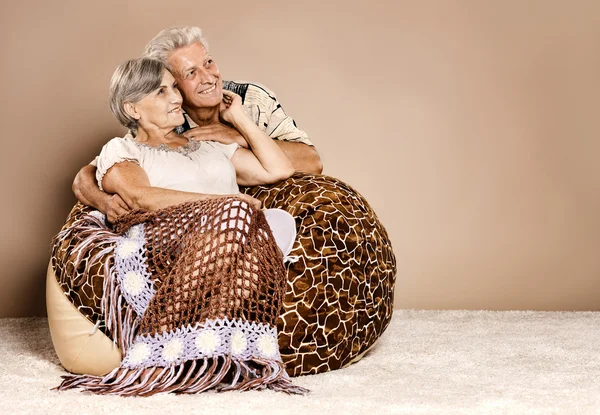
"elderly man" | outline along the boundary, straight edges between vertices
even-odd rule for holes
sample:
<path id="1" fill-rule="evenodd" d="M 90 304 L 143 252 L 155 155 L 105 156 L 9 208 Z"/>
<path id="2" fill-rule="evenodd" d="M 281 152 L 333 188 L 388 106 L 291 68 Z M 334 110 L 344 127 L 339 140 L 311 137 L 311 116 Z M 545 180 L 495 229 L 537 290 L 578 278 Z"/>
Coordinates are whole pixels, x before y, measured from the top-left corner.
<path id="1" fill-rule="evenodd" d="M 273 93 L 259 85 L 251 83 L 239 83 L 222 80 L 218 67 L 209 52 L 207 43 L 199 27 L 178 27 L 161 31 L 146 47 L 144 55 L 164 62 L 176 79 L 184 101 L 183 107 L 186 112 L 186 122 L 176 131 L 189 139 L 218 141 L 225 144 L 236 143 L 245 148 L 249 147 L 246 140 L 248 121 L 258 125 L 263 132 L 276 141 L 292 163 L 296 171 L 321 174 L 322 166 L 319 155 L 305 133 L 297 128 L 293 119 L 286 114 Z M 111 223 L 119 216 L 128 212 L 130 207 L 118 196 L 105 193 L 100 190 L 95 179 L 96 166 L 92 163 L 80 170 L 73 184 L 73 191 L 80 201 L 105 213 Z M 231 124 L 224 123 L 220 117 L 220 113 L 225 107 L 223 103 L 223 88 L 241 96 L 247 119 L 236 120 Z"/>

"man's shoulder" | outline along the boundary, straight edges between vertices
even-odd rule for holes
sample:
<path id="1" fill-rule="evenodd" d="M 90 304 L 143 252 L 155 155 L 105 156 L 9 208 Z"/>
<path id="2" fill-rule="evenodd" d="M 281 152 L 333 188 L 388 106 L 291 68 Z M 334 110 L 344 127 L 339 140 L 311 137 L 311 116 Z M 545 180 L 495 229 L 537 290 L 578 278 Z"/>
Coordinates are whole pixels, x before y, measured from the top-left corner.
<path id="1" fill-rule="evenodd" d="M 258 83 L 243 81 L 223 81 L 223 88 L 240 95 L 244 104 L 256 100 L 262 101 L 268 99 L 276 101 L 276 96 L 272 91 L 263 85 Z"/>

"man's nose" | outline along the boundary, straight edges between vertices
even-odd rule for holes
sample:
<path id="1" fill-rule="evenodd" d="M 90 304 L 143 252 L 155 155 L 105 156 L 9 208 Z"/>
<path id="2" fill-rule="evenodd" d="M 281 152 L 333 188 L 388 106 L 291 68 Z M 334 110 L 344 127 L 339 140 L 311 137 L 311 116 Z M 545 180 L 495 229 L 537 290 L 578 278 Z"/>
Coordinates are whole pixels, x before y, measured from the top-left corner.
<path id="1" fill-rule="evenodd" d="M 200 79 L 202 84 L 211 84 L 215 82 L 215 79 L 212 73 L 205 68 L 203 68 L 200 73 Z"/>

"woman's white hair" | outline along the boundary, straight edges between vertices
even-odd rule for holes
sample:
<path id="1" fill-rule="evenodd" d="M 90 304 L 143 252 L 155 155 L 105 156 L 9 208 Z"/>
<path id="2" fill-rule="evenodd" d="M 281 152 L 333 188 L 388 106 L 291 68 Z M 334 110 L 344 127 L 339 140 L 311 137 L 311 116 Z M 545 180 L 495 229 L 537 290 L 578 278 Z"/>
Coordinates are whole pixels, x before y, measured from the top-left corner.
<path id="1" fill-rule="evenodd" d="M 168 67 L 168 58 L 171 52 L 179 48 L 187 46 L 197 42 L 201 43 L 208 52 L 208 42 L 204 37 L 200 28 L 193 26 L 182 26 L 166 29 L 157 34 L 147 45 L 144 52 L 145 57 L 160 61 Z"/>

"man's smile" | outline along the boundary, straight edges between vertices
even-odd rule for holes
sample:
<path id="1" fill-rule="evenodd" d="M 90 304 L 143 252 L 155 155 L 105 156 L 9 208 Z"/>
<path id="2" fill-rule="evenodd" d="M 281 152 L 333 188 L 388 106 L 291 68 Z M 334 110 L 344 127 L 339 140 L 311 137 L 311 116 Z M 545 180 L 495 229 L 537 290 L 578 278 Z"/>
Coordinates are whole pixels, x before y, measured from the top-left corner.
<path id="1" fill-rule="evenodd" d="M 215 84 L 207 89 L 206 89 L 203 91 L 199 92 L 199 94 L 209 94 L 215 90 L 216 88 L 216 82 Z"/>

